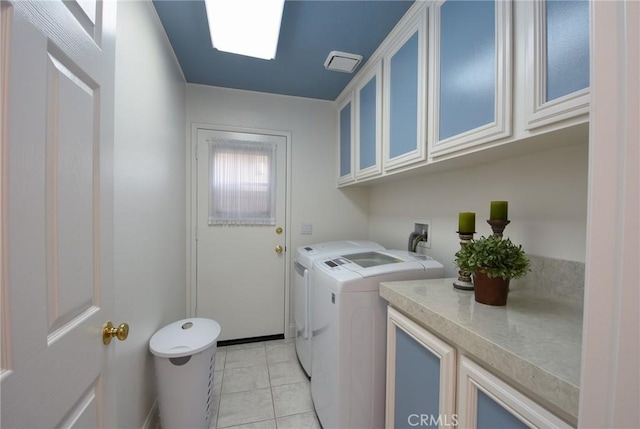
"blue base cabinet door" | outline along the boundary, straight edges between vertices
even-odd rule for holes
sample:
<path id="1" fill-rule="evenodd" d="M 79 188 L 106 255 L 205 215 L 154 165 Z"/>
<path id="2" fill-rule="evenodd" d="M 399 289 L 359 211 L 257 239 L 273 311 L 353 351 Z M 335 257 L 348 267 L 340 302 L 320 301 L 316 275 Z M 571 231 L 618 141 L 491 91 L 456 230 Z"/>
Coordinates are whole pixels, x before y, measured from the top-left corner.
<path id="1" fill-rule="evenodd" d="M 430 158 L 435 158 L 484 143 L 511 136 L 512 120 L 512 5 L 511 0 L 448 0 L 435 2 L 430 21 L 431 48 L 430 67 L 430 92 L 433 106 L 429 108 L 431 115 L 429 146 Z"/>
<path id="2" fill-rule="evenodd" d="M 590 54 L 589 50 L 590 26 L 590 2 L 586 0 L 543 0 L 522 3 L 528 8 L 527 14 L 526 55 L 527 65 L 526 72 L 527 94 L 527 129 L 533 129 L 582 115 L 586 121 L 590 100 Z"/>
<path id="3" fill-rule="evenodd" d="M 511 429 L 528 428 L 567 428 L 572 427 L 551 413 L 547 410 L 506 383 L 481 367 L 467 357 L 462 355 L 459 360 L 458 399 L 458 427 L 468 429 L 484 429 L 507 428 Z"/>
<path id="4" fill-rule="evenodd" d="M 422 427 L 452 427 L 456 425 L 455 404 L 455 387 L 456 359 L 455 349 L 433 335 L 399 312 L 389 306 L 387 329 L 387 362 L 386 427 L 395 429 Z"/>

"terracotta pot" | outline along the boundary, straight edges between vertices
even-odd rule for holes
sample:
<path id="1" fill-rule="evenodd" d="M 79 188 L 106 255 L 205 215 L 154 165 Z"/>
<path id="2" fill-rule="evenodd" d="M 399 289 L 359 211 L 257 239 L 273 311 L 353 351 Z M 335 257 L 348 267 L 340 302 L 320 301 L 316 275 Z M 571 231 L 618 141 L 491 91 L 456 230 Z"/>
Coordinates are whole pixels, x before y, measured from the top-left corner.
<path id="1" fill-rule="evenodd" d="M 474 274 L 474 282 L 475 300 L 478 302 L 489 305 L 502 306 L 506 305 L 509 287 L 510 278 L 506 278 L 498 277 L 492 278 L 482 271 L 476 271 Z"/>

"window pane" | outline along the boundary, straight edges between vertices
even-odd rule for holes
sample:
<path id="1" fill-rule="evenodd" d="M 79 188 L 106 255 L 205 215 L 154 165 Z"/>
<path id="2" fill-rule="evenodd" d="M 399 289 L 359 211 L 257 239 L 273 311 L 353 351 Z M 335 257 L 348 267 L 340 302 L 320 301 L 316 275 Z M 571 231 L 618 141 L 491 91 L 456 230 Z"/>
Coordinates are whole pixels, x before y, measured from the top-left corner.
<path id="1" fill-rule="evenodd" d="M 274 212 L 275 202 L 275 156 L 276 146 L 271 143 L 264 143 L 233 140 L 210 141 L 210 190 L 209 225 L 234 224 L 261 225 L 275 225 L 275 216 Z"/>

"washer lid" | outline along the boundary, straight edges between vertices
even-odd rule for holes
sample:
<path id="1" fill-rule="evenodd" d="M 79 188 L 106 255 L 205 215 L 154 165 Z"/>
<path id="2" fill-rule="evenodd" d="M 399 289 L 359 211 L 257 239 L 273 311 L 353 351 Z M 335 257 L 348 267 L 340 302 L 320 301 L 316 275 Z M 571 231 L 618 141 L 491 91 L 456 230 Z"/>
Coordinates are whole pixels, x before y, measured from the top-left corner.
<path id="1" fill-rule="evenodd" d="M 221 330 L 220 326 L 216 321 L 203 318 L 191 318 L 181 320 L 170 324 L 157 331 L 151 338 L 149 344 L 150 351 L 155 355 L 160 357 L 171 358 L 190 356 L 208 348 L 216 341 L 220 334 Z"/>

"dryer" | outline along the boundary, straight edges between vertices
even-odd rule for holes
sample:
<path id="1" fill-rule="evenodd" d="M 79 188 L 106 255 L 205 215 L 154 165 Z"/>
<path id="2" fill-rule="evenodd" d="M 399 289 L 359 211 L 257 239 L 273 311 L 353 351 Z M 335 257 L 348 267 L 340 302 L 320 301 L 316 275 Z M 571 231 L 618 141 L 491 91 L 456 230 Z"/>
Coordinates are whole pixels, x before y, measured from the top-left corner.
<path id="1" fill-rule="evenodd" d="M 383 246 L 375 242 L 360 240 L 346 240 L 342 241 L 324 242 L 298 247 L 296 256 L 294 260 L 295 273 L 293 283 L 292 294 L 294 319 L 296 334 L 296 352 L 301 365 L 308 376 L 311 377 L 311 358 L 312 336 L 311 324 L 312 294 L 312 277 L 313 265 L 316 260 L 338 254 L 362 252 L 369 250 L 384 250 Z"/>
<path id="2" fill-rule="evenodd" d="M 379 283 L 385 281 L 409 280 L 444 277 L 444 268 L 442 264 L 426 256 L 404 251 L 389 250 L 385 251 L 369 251 L 324 258 L 314 263 L 313 312 L 313 338 L 312 358 L 313 376 L 311 380 L 312 397 L 319 420 L 324 428 L 384 428 L 385 418 L 386 317 L 386 302 L 379 295 Z"/>

